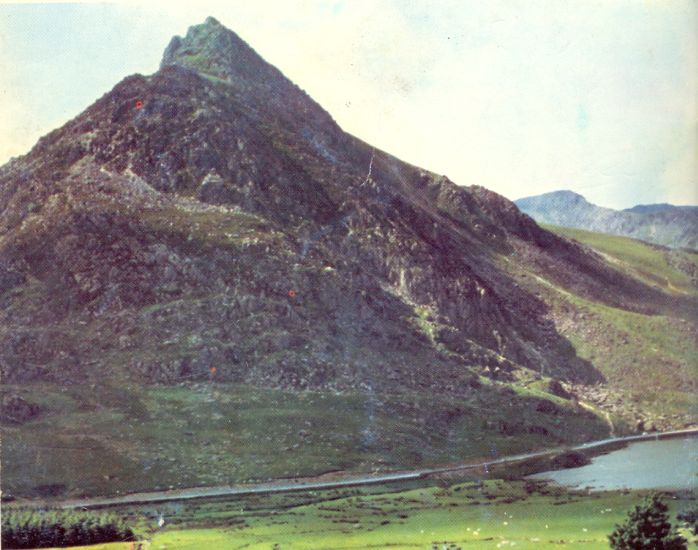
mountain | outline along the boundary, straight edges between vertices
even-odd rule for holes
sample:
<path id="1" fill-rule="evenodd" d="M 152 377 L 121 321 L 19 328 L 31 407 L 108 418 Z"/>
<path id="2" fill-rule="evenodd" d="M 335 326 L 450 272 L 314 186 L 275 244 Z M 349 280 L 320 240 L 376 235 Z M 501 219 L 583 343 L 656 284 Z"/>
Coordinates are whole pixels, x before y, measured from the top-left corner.
<path id="1" fill-rule="evenodd" d="M 656 204 L 638 205 L 622 210 L 625 212 L 633 212 L 643 214 L 651 214 L 663 212 L 692 211 L 693 211 L 698 207 L 692 206 L 678 206 L 665 203 L 660 203 Z"/>
<path id="2" fill-rule="evenodd" d="M 571 323 L 585 335 L 584 302 L 642 320 L 668 316 L 683 328 L 671 332 L 692 350 L 694 286 L 675 292 L 614 264 L 587 246 L 543 229 L 508 200 L 479 186 L 459 187 L 449 179 L 408 164 L 344 132 L 326 111 L 214 18 L 171 40 L 156 74 L 130 76 L 64 126 L 43 137 L 29 153 L 0 167 L 0 367 L 3 380 L 3 490 L 16 495 L 101 494 L 181 484 L 194 485 L 378 467 L 399 468 L 603 437 L 611 430 L 634 429 L 636 405 L 614 408 L 615 426 L 599 409 L 581 406 L 564 387 L 581 393 L 604 384 L 622 393 L 625 375 L 608 377 L 594 355 L 580 356 L 567 331 Z M 677 399 L 653 410 L 658 427 L 681 425 L 692 418 Z M 691 395 L 692 383 L 667 375 L 665 391 Z M 651 368 L 682 373 L 687 360 L 681 355 Z"/>
<path id="3" fill-rule="evenodd" d="M 531 216 L 539 223 L 556 225 L 636 238 L 658 244 L 678 248 L 698 249 L 698 206 L 677 206 L 666 204 L 638 205 L 624 210 L 616 210 L 597 206 L 586 201 L 584 197 L 571 191 L 557 191 L 516 200 L 515 204 L 524 212 Z"/>

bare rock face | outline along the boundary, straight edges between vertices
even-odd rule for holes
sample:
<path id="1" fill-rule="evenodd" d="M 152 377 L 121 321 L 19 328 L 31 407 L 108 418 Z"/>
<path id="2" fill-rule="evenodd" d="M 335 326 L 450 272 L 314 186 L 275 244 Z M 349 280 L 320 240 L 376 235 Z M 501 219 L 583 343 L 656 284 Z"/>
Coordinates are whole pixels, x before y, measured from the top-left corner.
<path id="1" fill-rule="evenodd" d="M 239 202 L 241 195 L 232 185 L 228 184 L 219 176 L 215 170 L 211 170 L 203 180 L 197 190 L 197 198 L 202 202 L 212 204 L 233 204 Z"/>
<path id="2" fill-rule="evenodd" d="M 548 385 L 549 392 L 555 395 L 564 399 L 571 399 L 574 395 L 567 390 L 566 389 L 559 380 L 552 379 Z"/>
<path id="3" fill-rule="evenodd" d="M 510 271 L 518 263 L 546 273 L 559 287 L 640 309 L 659 299 L 653 290 L 628 279 L 579 246 L 543 230 L 506 199 L 484 189 L 460 187 L 441 176 L 413 167 L 344 133 L 321 107 L 219 22 L 210 19 L 169 44 L 157 74 L 129 76 L 72 121 L 41 139 L 30 153 L 0 168 L 0 351 L 3 379 L 9 381 L 75 379 L 116 375 L 141 381 L 171 383 L 206 379 L 215 366 L 218 379 L 284 388 L 432 388 L 457 393 L 476 386 L 476 374 L 506 377 L 522 366 L 567 380 L 592 384 L 602 378 L 592 365 L 576 357 L 573 347 L 558 333 L 544 301 L 518 285 Z"/>
<path id="4" fill-rule="evenodd" d="M 0 295 L 16 287 L 25 282 L 25 276 L 21 273 L 12 269 L 0 265 Z"/>
<path id="5" fill-rule="evenodd" d="M 42 411 L 38 405 L 32 403 L 17 395 L 3 395 L 1 403 L 1 409 L 0 411 L 3 422 L 20 424 L 32 420 L 40 416 Z"/>

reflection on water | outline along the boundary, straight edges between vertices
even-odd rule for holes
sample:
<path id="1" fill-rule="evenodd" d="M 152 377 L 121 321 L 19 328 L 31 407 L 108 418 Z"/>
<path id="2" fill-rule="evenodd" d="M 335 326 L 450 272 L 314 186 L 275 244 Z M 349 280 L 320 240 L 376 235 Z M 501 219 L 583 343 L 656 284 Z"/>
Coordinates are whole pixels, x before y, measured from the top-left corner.
<path id="1" fill-rule="evenodd" d="M 536 479 L 549 479 L 562 485 L 581 488 L 589 487 L 595 490 L 608 490 L 625 488 L 632 489 L 698 489 L 698 438 L 693 437 L 682 439 L 672 439 L 632 443 L 628 447 L 594 458 L 591 464 L 579 468 L 539 473 L 529 477 Z"/>

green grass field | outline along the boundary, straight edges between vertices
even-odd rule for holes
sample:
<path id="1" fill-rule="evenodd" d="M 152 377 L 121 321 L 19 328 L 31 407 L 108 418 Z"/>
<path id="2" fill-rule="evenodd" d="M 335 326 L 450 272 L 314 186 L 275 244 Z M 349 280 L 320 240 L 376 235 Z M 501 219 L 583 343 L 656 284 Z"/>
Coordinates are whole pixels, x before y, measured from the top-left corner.
<path id="1" fill-rule="evenodd" d="M 608 548 L 606 537 L 642 497 L 640 492 L 617 492 L 582 494 L 540 484 L 490 480 L 463 482 L 447 487 L 425 487 L 393 492 L 366 492 L 358 490 L 311 495 L 260 497 L 254 500 L 170 504 L 168 509 L 142 508 L 121 511 L 138 524 L 145 548 L 188 550 L 276 549 L 390 549 L 519 548 L 529 549 L 570 547 L 584 549 Z M 672 516 L 695 503 L 695 494 L 669 499 Z M 131 549 L 128 543 L 91 547 L 113 550 Z M 166 525 L 160 530 L 154 524 L 159 512 L 166 516 Z M 314 498 L 317 502 L 303 503 Z"/>

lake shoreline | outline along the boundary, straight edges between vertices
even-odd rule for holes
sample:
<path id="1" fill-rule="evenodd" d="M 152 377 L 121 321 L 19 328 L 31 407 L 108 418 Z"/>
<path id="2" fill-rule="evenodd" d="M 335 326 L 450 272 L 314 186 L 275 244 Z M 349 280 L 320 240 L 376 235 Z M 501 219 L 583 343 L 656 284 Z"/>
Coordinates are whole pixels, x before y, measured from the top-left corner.
<path id="1" fill-rule="evenodd" d="M 268 483 L 204 487 L 135 493 L 105 498 L 94 497 L 81 499 L 59 500 L 33 500 L 17 499 L 15 503 L 30 507 L 57 506 L 61 508 L 99 508 L 129 504 L 145 504 L 149 503 L 250 495 L 333 489 L 338 488 L 388 484 L 427 479 L 447 475 L 464 475 L 468 472 L 483 471 L 489 476 L 491 468 L 508 467 L 547 457 L 553 457 L 569 451 L 594 451 L 594 456 L 604 455 L 603 450 L 618 445 L 625 446 L 630 443 L 698 436 L 698 428 L 689 429 L 600 440 L 569 447 L 543 450 L 491 460 L 439 468 L 427 468 L 409 471 L 347 476 L 343 479 L 325 480 L 318 478 L 286 479 Z M 534 472 L 528 472 L 517 477 L 523 477 Z"/>
<path id="2" fill-rule="evenodd" d="M 695 491 L 698 487 L 698 464 L 695 459 L 698 455 L 698 440 L 693 433 L 682 437 L 672 437 L 636 440 L 626 443 L 622 447 L 595 456 L 589 463 L 576 467 L 538 472 L 528 475 L 526 479 L 550 482 L 573 490 L 586 489 L 594 492 L 612 490 L 686 490 Z"/>

